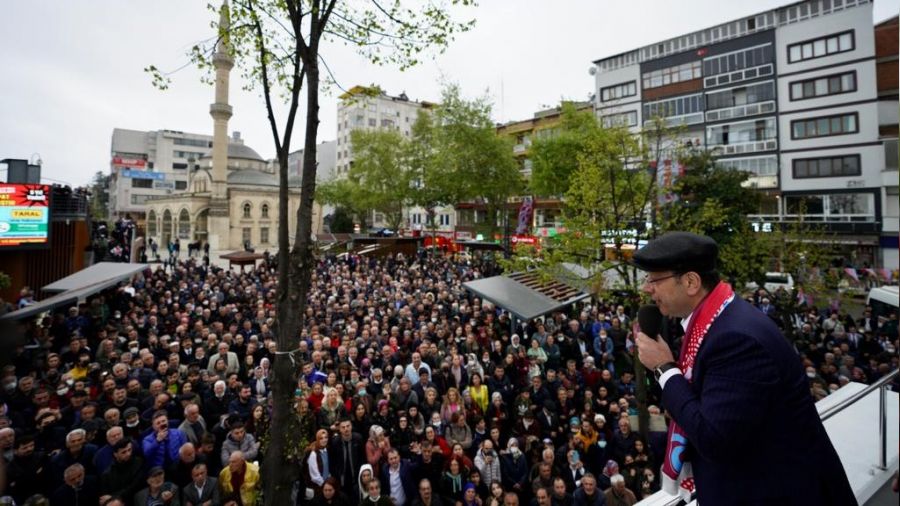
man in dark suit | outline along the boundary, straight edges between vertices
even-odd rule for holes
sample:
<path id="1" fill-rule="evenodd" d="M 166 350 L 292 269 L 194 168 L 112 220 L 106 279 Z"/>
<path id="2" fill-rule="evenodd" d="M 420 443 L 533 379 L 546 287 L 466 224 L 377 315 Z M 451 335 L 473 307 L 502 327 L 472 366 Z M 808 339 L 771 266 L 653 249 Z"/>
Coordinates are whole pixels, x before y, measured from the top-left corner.
<path id="1" fill-rule="evenodd" d="M 360 435 L 353 433 L 351 420 L 345 418 L 340 420 L 338 426 L 338 435 L 331 440 L 328 451 L 330 472 L 340 482 L 341 488 L 349 497 L 359 497 L 357 474 L 358 470 L 366 461 L 364 449 L 364 444 Z"/>
<path id="2" fill-rule="evenodd" d="M 207 466 L 203 463 L 196 463 L 192 470 L 192 482 L 183 487 L 182 492 L 182 498 L 185 506 L 216 506 L 220 504 L 220 495 L 217 479 L 208 477 Z"/>
<path id="3" fill-rule="evenodd" d="M 718 247 L 710 237 L 672 231 L 651 242 L 634 255 L 634 264 L 648 272 L 643 288 L 665 316 L 682 318 L 686 333 L 677 364 L 668 345 L 656 336 L 638 333 L 639 360 L 656 374 L 662 389 L 662 402 L 674 421 L 669 432 L 670 445 L 679 451 L 667 452 L 663 470 L 670 480 L 669 491 L 673 493 L 688 467 L 681 462 L 690 462 L 700 504 L 856 505 L 856 501 L 839 458 L 818 416 L 801 362 L 791 346 L 772 321 L 721 282 L 716 271 Z"/>
<path id="4" fill-rule="evenodd" d="M 381 473 L 381 486 L 382 494 L 390 496 L 395 506 L 410 506 L 417 496 L 417 488 L 413 475 L 414 465 L 410 462 L 401 458 L 396 448 L 392 448 L 388 451 L 387 460 L 387 466 L 382 466 Z"/>

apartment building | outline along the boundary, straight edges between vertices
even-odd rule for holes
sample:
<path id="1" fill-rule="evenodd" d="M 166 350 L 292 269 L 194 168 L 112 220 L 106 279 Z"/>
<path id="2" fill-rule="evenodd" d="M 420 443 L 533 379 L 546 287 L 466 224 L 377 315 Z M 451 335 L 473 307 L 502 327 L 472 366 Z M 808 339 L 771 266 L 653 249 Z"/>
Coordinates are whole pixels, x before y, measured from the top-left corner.
<path id="1" fill-rule="evenodd" d="M 171 130 L 143 131 L 115 128 L 112 133 L 111 144 L 109 203 L 109 214 L 112 220 L 130 213 L 137 221 L 144 218 L 146 209 L 145 204 L 150 197 L 163 196 L 187 189 L 191 163 L 195 164 L 211 151 L 213 136 Z"/>
<path id="2" fill-rule="evenodd" d="M 426 111 L 438 104 L 432 102 L 411 100 L 404 92 L 397 96 L 390 95 L 377 87 L 355 86 L 339 97 L 337 116 L 336 163 L 334 173 L 336 177 L 345 177 L 354 162 L 354 154 L 350 135 L 352 131 L 360 129 L 367 130 L 393 129 L 408 137 L 420 111 Z M 419 207 L 404 208 L 404 226 L 407 230 L 422 231 L 428 229 L 426 209 Z M 438 231 L 444 235 L 452 234 L 455 224 L 455 212 L 453 207 L 437 208 L 435 219 Z M 383 228 L 388 225 L 382 213 L 374 212 L 366 219 L 373 228 Z"/>
<path id="3" fill-rule="evenodd" d="M 896 267 L 898 262 L 897 147 L 897 52 L 896 23 L 873 27 L 871 0 L 809 0 L 777 8 L 594 61 L 595 109 L 604 122 L 623 124 L 636 131 L 657 116 L 680 131 L 678 141 L 716 151 L 721 165 L 751 173 L 748 183 L 764 194 L 761 209 L 752 218 L 762 232 L 800 220 L 819 223 L 836 236 L 844 257 L 854 266 Z M 884 34 L 876 39 L 876 31 L 888 32 L 893 28 L 894 38 Z M 893 81 L 887 76 L 893 68 Z"/>

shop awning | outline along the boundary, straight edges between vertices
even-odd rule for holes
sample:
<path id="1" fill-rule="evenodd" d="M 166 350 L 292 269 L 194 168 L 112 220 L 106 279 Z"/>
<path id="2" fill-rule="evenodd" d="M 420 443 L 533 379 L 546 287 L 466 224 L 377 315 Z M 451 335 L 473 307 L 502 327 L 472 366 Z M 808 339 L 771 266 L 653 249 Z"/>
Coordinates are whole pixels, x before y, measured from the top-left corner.
<path id="1" fill-rule="evenodd" d="M 558 280 L 545 280 L 535 273 L 514 273 L 509 275 L 504 275 L 471 281 L 463 284 L 465 288 L 486 300 L 508 311 L 519 319 L 528 320 L 547 314 L 589 297 L 589 293 Z"/>
<path id="2" fill-rule="evenodd" d="M 101 289 L 112 285 L 148 268 L 148 264 L 132 263 L 100 262 L 43 287 L 42 290 L 46 292 L 61 292 L 84 287 L 98 283 L 107 283 Z"/>
<path id="3" fill-rule="evenodd" d="M 3 315 L 0 320 L 18 320 L 49 311 L 57 307 L 74 304 L 90 296 L 114 285 L 123 280 L 130 279 L 131 276 L 148 268 L 147 264 L 101 262 L 67 277 L 61 279 L 43 288 L 46 291 L 64 291 L 25 307 Z"/>

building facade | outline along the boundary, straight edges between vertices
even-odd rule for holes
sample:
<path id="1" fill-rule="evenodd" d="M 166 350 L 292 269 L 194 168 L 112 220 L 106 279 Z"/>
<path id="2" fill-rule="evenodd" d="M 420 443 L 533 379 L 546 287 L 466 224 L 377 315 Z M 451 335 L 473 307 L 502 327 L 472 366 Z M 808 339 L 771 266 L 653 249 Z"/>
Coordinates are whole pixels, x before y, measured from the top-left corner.
<path id="1" fill-rule="evenodd" d="M 896 35 L 891 63 L 887 48 L 879 58 L 870 0 L 811 0 L 792 4 L 594 61 L 596 111 L 605 123 L 625 124 L 636 131 L 657 117 L 679 130 L 679 142 L 715 151 L 720 165 L 751 173 L 748 183 L 763 193 L 763 207 L 752 218 L 762 231 L 800 220 L 824 225 L 827 232 L 835 234 L 849 263 L 859 267 L 897 266 L 897 204 L 896 131 L 884 126 L 897 124 L 896 63 Z M 893 69 L 893 92 L 887 78 L 878 78 L 880 68 Z"/>
<path id="2" fill-rule="evenodd" d="M 129 214 L 140 223 L 146 218 L 146 203 L 149 198 L 163 196 L 187 189 L 190 168 L 211 151 L 213 136 L 169 130 L 143 131 L 115 128 L 112 133 L 111 149 L 109 199 L 109 215 L 112 220 Z"/>
<path id="3" fill-rule="evenodd" d="M 339 102 L 337 112 L 336 166 L 334 173 L 335 177 L 345 177 L 353 165 L 354 157 L 350 133 L 355 130 L 374 130 L 393 129 L 408 137 L 411 136 L 411 131 L 420 111 L 427 111 L 437 105 L 431 102 L 410 100 L 405 93 L 395 96 L 388 95 L 376 87 L 355 86 L 342 95 Z M 429 230 L 427 213 L 424 208 L 411 206 L 404 209 L 404 225 L 407 230 L 418 231 Z M 435 223 L 439 232 L 446 235 L 452 234 L 455 226 L 455 212 L 452 206 L 435 209 Z M 384 216 L 378 212 L 374 212 L 366 219 L 373 228 L 385 228 L 387 224 Z"/>

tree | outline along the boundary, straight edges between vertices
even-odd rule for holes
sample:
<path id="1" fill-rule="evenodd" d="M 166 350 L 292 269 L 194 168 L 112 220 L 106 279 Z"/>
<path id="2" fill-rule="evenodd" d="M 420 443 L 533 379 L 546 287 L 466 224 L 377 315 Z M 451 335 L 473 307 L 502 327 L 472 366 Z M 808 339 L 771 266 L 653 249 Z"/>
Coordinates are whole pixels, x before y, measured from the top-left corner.
<path id="1" fill-rule="evenodd" d="M 577 166 L 577 158 L 582 146 L 582 140 L 596 125 L 596 121 L 590 113 L 579 113 L 573 103 L 564 101 L 561 105 L 561 120 L 556 134 L 552 136 L 539 137 L 533 141 L 531 150 L 532 170 L 530 188 L 536 195 L 546 197 L 564 195 L 569 188 L 571 175 Z"/>
<path id="2" fill-rule="evenodd" d="M 265 505 L 281 505 L 290 503 L 292 484 L 298 473 L 296 463 L 285 458 L 289 435 L 285 432 L 291 415 L 298 359 L 294 354 L 303 319 L 314 261 L 312 243 L 312 208 L 316 185 L 316 160 L 320 86 L 324 85 L 320 71 L 323 65 L 327 69 L 321 44 L 330 42 L 343 43 L 356 49 L 359 54 L 375 64 L 396 64 L 402 70 L 417 64 L 424 49 L 443 51 L 456 34 L 471 28 L 475 21 L 456 22 L 448 9 L 453 5 L 471 6 L 474 0 L 452 0 L 431 2 L 426 8 L 408 6 L 397 0 L 388 3 L 375 0 L 352 2 L 341 0 L 234 0 L 230 9 L 226 3 L 219 12 L 221 30 L 212 45 L 199 44 L 191 50 L 193 61 L 202 68 L 210 70 L 218 48 L 228 52 L 248 83 L 259 91 L 264 102 L 279 165 L 278 287 L 276 332 L 278 353 L 273 364 L 272 392 L 273 400 L 271 443 L 265 457 L 263 483 Z M 303 173 L 293 246 L 289 243 L 288 218 L 288 158 L 301 99 L 302 86 L 306 85 Z M 152 65 L 145 69 L 150 73 L 156 86 L 166 88 L 170 83 L 169 77 Z M 286 113 L 281 124 L 278 120 L 274 103 L 279 97 L 285 101 Z"/>
<path id="3" fill-rule="evenodd" d="M 343 183 L 338 184 L 344 192 L 337 196 L 337 203 L 349 206 L 352 205 L 362 209 L 371 209 L 385 214 L 389 229 L 398 230 L 403 224 L 403 208 L 408 206 L 412 195 L 413 170 L 410 166 L 410 142 L 397 130 L 355 130 L 350 133 L 354 154 L 354 161 Z"/>
<path id="4" fill-rule="evenodd" d="M 464 99 L 458 85 L 448 84 L 443 89 L 441 103 L 428 119 L 421 114 L 414 131 L 414 149 L 417 157 L 421 184 L 413 199 L 417 204 L 429 209 L 473 199 L 485 205 L 488 217 L 488 233 L 492 236 L 496 233 L 501 211 L 505 211 L 509 197 L 521 194 L 525 184 L 515 161 L 510 140 L 497 135 L 491 116 L 492 105 L 488 98 Z"/>
<path id="5" fill-rule="evenodd" d="M 329 229 L 331 233 L 352 233 L 354 229 L 354 224 L 352 214 L 344 207 L 338 206 L 331 215 L 330 223 L 330 227 Z"/>
<path id="6" fill-rule="evenodd" d="M 91 180 L 90 189 L 91 198 L 90 207 L 91 216 L 93 220 L 104 222 L 108 220 L 109 202 L 109 186 L 110 176 L 102 171 L 97 171 Z"/>
<path id="7" fill-rule="evenodd" d="M 735 284 L 738 289 L 748 281 L 762 279 L 765 273 L 772 247 L 768 240 L 753 229 L 747 216 L 758 212 L 761 194 L 744 184 L 749 177 L 748 173 L 725 168 L 716 164 L 715 156 L 708 151 L 696 149 L 682 152 L 679 162 L 684 171 L 673 185 L 675 199 L 664 207 L 661 219 L 662 230 L 688 231 L 712 237 L 719 245 L 720 255 L 720 273 Z"/>

